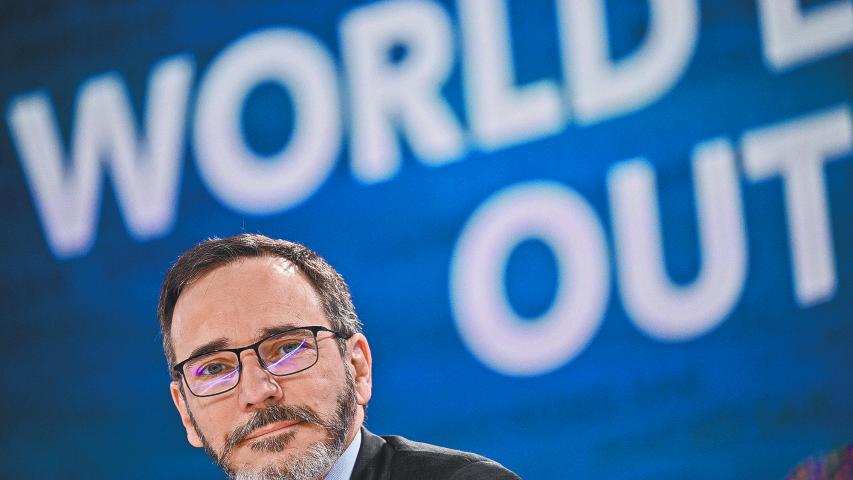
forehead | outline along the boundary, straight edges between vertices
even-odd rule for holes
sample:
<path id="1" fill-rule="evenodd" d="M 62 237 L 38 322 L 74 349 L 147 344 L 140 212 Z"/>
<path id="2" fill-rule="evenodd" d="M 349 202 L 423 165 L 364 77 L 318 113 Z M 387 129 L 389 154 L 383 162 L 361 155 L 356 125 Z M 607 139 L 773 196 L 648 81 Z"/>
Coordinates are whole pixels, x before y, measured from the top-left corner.
<path id="1" fill-rule="evenodd" d="M 254 342 L 260 331 L 266 328 L 286 325 L 301 326 L 313 325 L 330 326 L 324 314 L 320 300 L 307 277 L 298 267 L 284 259 L 276 257 L 258 257 L 242 259 L 216 268 L 197 279 L 184 289 L 176 303 L 172 319 L 171 334 L 177 360 L 184 358 L 192 349 L 215 340 L 224 340 L 228 346 L 240 346 Z"/>

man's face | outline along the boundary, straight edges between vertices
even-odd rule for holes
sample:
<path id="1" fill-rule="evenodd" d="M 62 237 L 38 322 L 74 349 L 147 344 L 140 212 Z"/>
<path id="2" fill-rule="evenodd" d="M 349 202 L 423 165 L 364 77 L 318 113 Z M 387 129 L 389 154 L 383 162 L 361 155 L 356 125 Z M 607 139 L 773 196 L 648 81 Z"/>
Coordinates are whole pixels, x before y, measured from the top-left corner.
<path id="1" fill-rule="evenodd" d="M 348 347 L 343 359 L 334 336 L 326 331 L 317 334 L 318 363 L 307 370 L 285 377 L 275 377 L 261 367 L 252 349 L 241 352 L 242 369 L 236 389 L 211 397 L 196 397 L 175 381 L 171 385 L 172 397 L 184 423 L 190 443 L 206 449 L 223 468 L 233 475 L 263 472 L 295 473 L 312 465 L 324 471 L 310 472 L 312 476 L 323 476 L 355 435 L 363 420 L 363 409 L 370 397 L 370 352 L 364 335 L 358 334 L 347 340 Z M 232 348 L 248 345 L 261 339 L 265 330 L 282 327 L 319 326 L 331 328 L 316 293 L 304 274 L 283 258 L 261 257 L 244 259 L 215 269 L 198 279 L 182 292 L 175 306 L 171 333 L 177 361 L 187 358 L 199 347 Z"/>

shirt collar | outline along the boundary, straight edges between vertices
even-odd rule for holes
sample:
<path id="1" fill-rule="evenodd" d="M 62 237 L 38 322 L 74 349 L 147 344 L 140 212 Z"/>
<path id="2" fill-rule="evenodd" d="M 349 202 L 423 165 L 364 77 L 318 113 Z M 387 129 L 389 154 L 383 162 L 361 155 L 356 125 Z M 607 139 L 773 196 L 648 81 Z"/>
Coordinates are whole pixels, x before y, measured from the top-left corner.
<path id="1" fill-rule="evenodd" d="M 357 433 L 353 440 L 338 459 L 329 473 L 324 480 L 349 480 L 357 458 L 362 438 L 361 429 L 358 429 Z"/>

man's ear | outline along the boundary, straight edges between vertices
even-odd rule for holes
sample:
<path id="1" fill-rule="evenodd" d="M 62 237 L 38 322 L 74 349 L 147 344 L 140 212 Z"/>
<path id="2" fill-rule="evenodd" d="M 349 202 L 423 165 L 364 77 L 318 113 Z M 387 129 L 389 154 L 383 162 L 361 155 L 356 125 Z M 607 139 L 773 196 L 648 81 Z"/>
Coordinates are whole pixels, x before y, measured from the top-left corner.
<path id="1" fill-rule="evenodd" d="M 170 392 L 175 406 L 179 413 L 187 434 L 188 441 L 193 447 L 203 448 L 203 443 L 198 433 L 194 427 L 191 420 L 184 396 L 182 395 L 180 385 L 177 380 L 170 383 Z"/>
<path id="2" fill-rule="evenodd" d="M 353 369 L 355 387 L 357 403 L 363 406 L 367 406 L 372 394 L 372 357 L 369 345 L 365 336 L 361 333 L 357 333 L 348 340 L 349 346 L 348 350 L 350 363 Z"/>

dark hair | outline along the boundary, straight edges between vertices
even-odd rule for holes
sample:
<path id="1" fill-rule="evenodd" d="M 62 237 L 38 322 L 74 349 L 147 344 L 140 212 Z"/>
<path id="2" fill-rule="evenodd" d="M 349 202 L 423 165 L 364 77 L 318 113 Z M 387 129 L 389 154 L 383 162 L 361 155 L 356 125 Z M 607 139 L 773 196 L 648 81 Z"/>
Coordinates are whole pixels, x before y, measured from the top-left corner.
<path id="1" fill-rule="evenodd" d="M 197 279 L 216 268 L 247 258 L 265 257 L 279 257 L 287 260 L 301 270 L 308 278 L 320 300 L 331 327 L 346 338 L 362 331 L 361 324 L 357 316 L 348 287 L 341 275 L 318 254 L 301 244 L 284 240 L 273 239 L 260 234 L 241 234 L 222 239 L 214 237 L 200 243 L 180 256 L 167 273 L 161 287 L 157 311 L 163 342 L 164 353 L 171 367 L 176 361 L 171 335 L 172 316 L 178 299 L 184 289 Z M 339 338 L 338 344 L 343 354 L 346 350 L 346 342 Z"/>

